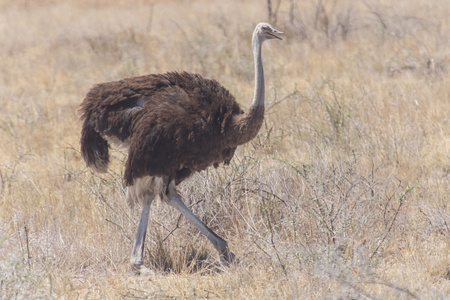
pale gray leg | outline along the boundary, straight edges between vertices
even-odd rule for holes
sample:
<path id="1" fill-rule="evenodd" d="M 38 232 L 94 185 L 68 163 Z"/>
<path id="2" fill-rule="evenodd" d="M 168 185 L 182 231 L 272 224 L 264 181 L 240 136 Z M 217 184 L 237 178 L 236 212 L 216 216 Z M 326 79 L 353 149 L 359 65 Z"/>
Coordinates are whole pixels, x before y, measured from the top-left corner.
<path id="1" fill-rule="evenodd" d="M 196 217 L 193 213 L 183 202 L 181 196 L 177 193 L 174 180 L 169 185 L 167 189 L 168 195 L 162 195 L 168 204 L 175 208 L 179 212 L 193 225 L 203 234 L 204 234 L 217 250 L 219 253 L 221 262 L 225 265 L 235 262 L 237 262 L 237 259 L 233 253 L 229 249 L 226 241 L 220 237 L 216 234 L 204 224 L 201 220 Z"/>
<path id="2" fill-rule="evenodd" d="M 145 194 L 143 201 L 143 206 L 140 220 L 135 240 L 131 255 L 130 262 L 132 265 L 138 269 L 143 265 L 143 260 L 145 241 L 146 234 L 149 216 L 150 206 L 154 198 L 154 194 Z"/>

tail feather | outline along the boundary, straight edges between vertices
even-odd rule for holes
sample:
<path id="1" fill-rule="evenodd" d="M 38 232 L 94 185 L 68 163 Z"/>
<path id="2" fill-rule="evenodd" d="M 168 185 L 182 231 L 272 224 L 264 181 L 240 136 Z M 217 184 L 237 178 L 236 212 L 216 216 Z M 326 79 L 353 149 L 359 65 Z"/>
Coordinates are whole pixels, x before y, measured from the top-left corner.
<path id="1" fill-rule="evenodd" d="M 80 144 L 81 142 L 81 152 L 84 160 L 87 166 L 91 168 L 97 172 L 102 173 L 106 172 L 109 161 L 109 146 L 107 141 L 91 126 L 85 122 L 82 129 Z"/>

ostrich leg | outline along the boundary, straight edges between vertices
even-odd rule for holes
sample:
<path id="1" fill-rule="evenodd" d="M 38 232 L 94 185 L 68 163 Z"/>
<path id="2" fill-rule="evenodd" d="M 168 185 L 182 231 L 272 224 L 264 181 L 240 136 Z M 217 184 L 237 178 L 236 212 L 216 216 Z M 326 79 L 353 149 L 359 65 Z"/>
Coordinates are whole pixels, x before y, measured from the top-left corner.
<path id="1" fill-rule="evenodd" d="M 139 272 L 142 273 L 148 269 L 143 266 L 143 260 L 145 240 L 149 216 L 150 206 L 154 198 L 154 194 L 147 194 L 144 198 L 142 211 L 140 220 L 135 240 L 131 255 L 130 262 L 135 269 Z"/>
<path id="2" fill-rule="evenodd" d="M 202 234 L 206 236 L 216 249 L 219 253 L 221 262 L 224 266 L 237 261 L 237 259 L 233 253 L 229 250 L 227 242 L 216 234 L 209 228 L 199 219 L 195 216 L 191 210 L 183 203 L 181 196 L 177 193 L 174 180 L 169 185 L 167 189 L 168 193 L 164 198 L 169 205 L 173 207 L 185 217 L 187 218 L 189 222 L 197 228 Z"/>

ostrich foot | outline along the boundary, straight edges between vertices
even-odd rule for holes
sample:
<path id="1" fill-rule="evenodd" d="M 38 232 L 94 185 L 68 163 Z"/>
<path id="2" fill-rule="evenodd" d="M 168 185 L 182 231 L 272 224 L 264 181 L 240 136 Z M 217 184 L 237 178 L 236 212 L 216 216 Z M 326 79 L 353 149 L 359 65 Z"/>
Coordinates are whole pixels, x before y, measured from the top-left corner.
<path id="1" fill-rule="evenodd" d="M 143 277 L 153 277 L 157 274 L 154 271 L 149 268 L 146 267 L 142 264 L 138 265 L 132 265 L 133 270 L 136 275 Z"/>
<path id="2" fill-rule="evenodd" d="M 234 253 L 227 249 L 225 252 L 220 255 L 220 261 L 222 265 L 222 266 L 227 267 L 234 265 L 239 265 L 240 261 L 239 260 L 235 255 Z"/>

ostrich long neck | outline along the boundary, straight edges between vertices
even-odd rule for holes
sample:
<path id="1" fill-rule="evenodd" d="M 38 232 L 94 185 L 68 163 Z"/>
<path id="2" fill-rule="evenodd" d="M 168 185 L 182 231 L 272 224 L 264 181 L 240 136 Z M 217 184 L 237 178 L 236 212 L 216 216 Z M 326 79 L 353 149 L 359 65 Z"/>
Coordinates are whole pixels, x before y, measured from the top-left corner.
<path id="1" fill-rule="evenodd" d="M 254 58 L 255 78 L 255 84 L 254 97 L 249 110 L 260 108 L 264 109 L 265 93 L 264 73 L 261 50 L 262 50 L 262 43 L 256 33 L 253 33 L 252 44 Z"/>
<path id="2" fill-rule="evenodd" d="M 256 136 L 263 122 L 264 116 L 265 89 L 263 64 L 261 54 L 261 48 L 263 40 L 261 40 L 255 31 L 252 38 L 252 45 L 254 58 L 255 76 L 255 86 L 254 97 L 249 109 L 246 113 L 234 117 L 229 132 L 230 144 L 237 146 L 248 142 Z"/>

